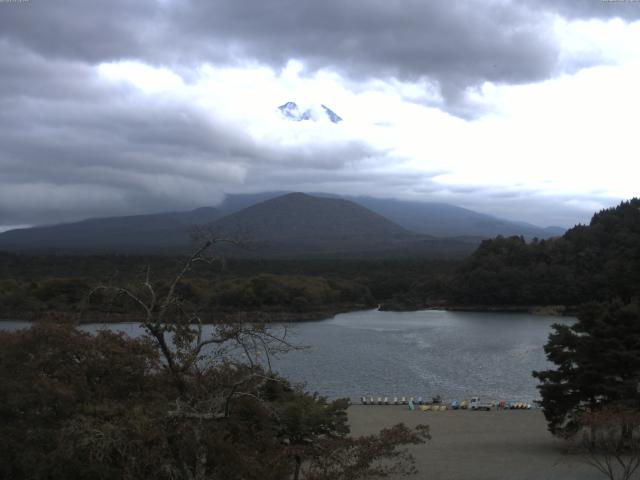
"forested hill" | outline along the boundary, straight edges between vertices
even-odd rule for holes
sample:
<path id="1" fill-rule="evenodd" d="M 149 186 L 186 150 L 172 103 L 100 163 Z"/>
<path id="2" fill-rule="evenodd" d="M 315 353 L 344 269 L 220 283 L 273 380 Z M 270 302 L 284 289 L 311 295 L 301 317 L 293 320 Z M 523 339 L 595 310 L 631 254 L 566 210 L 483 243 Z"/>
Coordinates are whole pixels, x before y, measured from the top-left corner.
<path id="1" fill-rule="evenodd" d="M 498 238 L 483 241 L 477 251 L 465 260 L 457 271 L 452 283 L 452 302 L 461 305 L 578 305 L 587 301 L 602 300 L 619 297 L 626 301 L 640 294 L 640 199 L 634 198 L 615 207 L 601 211 L 593 216 L 589 225 L 578 225 L 566 232 L 563 236 L 547 240 L 535 240 L 528 243 L 521 237 Z"/>
<path id="2" fill-rule="evenodd" d="M 216 221 L 213 225 L 218 231 L 231 233 L 245 229 L 261 241 L 276 241 L 315 238 L 332 238 L 344 239 L 352 236 L 381 239 L 405 237 L 413 234 L 384 217 L 353 202 L 337 198 L 322 198 L 300 193 L 290 193 L 254 205 Z"/>

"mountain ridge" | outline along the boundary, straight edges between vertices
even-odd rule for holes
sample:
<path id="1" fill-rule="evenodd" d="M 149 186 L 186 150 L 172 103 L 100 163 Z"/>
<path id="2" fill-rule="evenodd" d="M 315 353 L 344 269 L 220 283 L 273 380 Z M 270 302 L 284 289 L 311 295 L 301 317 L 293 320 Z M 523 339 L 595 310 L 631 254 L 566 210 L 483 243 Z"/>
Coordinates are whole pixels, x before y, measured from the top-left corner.
<path id="1" fill-rule="evenodd" d="M 343 237 L 357 235 L 371 235 L 391 237 L 411 235 L 412 233 L 397 225 L 388 219 L 362 206 L 347 200 L 336 198 L 322 198 L 298 192 L 293 192 L 264 201 L 224 217 L 213 223 L 212 227 L 230 232 L 235 228 L 241 228 L 245 225 L 250 225 L 250 231 L 260 238 L 266 240 L 278 240 L 319 235 Z"/>
<path id="2" fill-rule="evenodd" d="M 449 251 L 459 254 L 467 253 L 484 238 L 493 237 L 494 233 L 508 235 L 515 229 L 514 234 L 525 234 L 526 227 L 446 204 L 426 204 L 396 200 L 375 199 L 371 197 L 343 197 L 327 194 L 310 195 L 297 192 L 263 192 L 255 194 L 230 195 L 217 207 L 203 207 L 189 211 L 88 219 L 73 223 L 12 230 L 0 234 L 0 249 L 11 251 L 40 251 L 71 252 L 82 251 L 128 253 L 169 253 L 189 248 L 191 230 L 194 225 L 207 224 L 216 231 L 231 235 L 240 232 L 247 232 L 258 248 L 248 255 L 319 255 L 383 255 L 423 255 L 429 251 L 445 254 Z M 454 219 L 453 225 L 446 226 L 446 219 Z M 542 228 L 531 232 L 541 236 Z M 482 221 L 493 222 L 488 228 Z"/>

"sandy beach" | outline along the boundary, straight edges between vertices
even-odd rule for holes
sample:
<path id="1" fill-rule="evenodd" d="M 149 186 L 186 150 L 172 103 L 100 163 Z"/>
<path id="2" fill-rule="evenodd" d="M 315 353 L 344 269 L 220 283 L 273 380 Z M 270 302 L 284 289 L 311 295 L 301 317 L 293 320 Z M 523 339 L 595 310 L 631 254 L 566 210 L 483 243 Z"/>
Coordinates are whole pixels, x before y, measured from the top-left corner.
<path id="1" fill-rule="evenodd" d="M 567 452 L 569 446 L 566 442 L 554 439 L 546 429 L 546 425 L 542 412 L 538 410 L 523 411 L 517 410 L 483 412 L 468 411 L 423 412 L 410 410 L 405 406 L 376 406 L 352 405 L 348 412 L 353 435 L 366 435 L 400 422 L 412 427 L 421 423 L 430 425 L 432 439 L 425 444 L 410 448 L 417 461 L 418 474 L 410 478 L 436 480 L 592 480 L 604 478 L 592 467 L 586 465 L 580 455 Z"/>

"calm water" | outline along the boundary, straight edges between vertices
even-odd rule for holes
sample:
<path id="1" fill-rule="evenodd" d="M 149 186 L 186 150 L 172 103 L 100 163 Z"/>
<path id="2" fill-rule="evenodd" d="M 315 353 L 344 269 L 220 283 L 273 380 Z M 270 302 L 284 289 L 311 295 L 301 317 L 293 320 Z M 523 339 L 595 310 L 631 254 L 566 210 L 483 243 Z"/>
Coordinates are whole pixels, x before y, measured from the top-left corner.
<path id="1" fill-rule="evenodd" d="M 514 314 L 478 313 L 437 311 L 397 312 L 365 311 L 338 315 L 330 320 L 289 325 L 290 340 L 310 348 L 277 357 L 273 360 L 274 369 L 296 383 L 305 383 L 309 389 L 330 397 L 391 396 L 422 396 L 426 398 L 438 394 L 447 399 L 461 399 L 476 395 L 489 399 L 521 400 L 530 402 L 538 397 L 531 371 L 548 367 L 543 350 L 552 322 L 571 323 L 573 319 Z M 94 331 L 104 327 L 136 336 L 142 331 L 136 323 L 111 325 L 87 324 L 84 329 Z M 0 322 L 0 329 L 13 329 L 28 326 L 26 322 Z"/>

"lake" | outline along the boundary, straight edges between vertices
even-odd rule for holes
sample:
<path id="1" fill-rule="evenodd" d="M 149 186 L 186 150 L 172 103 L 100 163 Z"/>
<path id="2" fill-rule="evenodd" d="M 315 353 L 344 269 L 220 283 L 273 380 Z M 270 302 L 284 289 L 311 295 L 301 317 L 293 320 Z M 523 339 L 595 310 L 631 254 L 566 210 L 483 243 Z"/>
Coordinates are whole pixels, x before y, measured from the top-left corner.
<path id="1" fill-rule="evenodd" d="M 290 340 L 310 348 L 276 357 L 272 362 L 275 369 L 295 383 L 305 383 L 308 389 L 333 398 L 350 397 L 355 400 L 363 396 L 409 396 L 429 398 L 438 394 L 445 399 L 467 399 L 475 394 L 487 400 L 532 401 L 539 398 L 531 371 L 549 368 L 543 349 L 553 323 L 571 324 L 576 319 L 508 313 L 449 312 L 445 311 L 387 312 L 373 310 L 342 314 L 324 321 L 287 324 Z M 134 336 L 142 331 L 136 323 L 117 324 L 90 324 L 81 327 L 89 332 L 104 328 L 121 331 Z M 29 326 L 27 322 L 0 322 L 0 329 L 14 329 Z"/>

